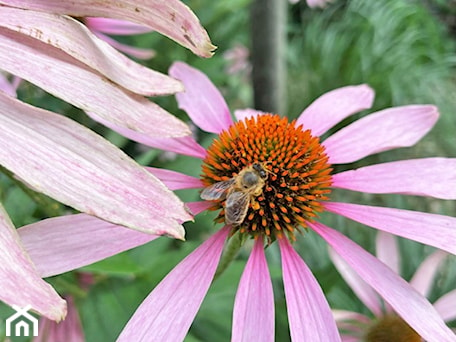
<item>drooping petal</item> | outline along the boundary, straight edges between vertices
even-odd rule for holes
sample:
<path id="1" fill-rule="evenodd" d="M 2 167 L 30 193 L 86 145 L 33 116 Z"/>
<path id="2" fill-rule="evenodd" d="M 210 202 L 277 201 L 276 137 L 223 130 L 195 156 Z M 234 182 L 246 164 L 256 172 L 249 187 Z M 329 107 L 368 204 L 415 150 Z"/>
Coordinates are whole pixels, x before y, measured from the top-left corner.
<path id="1" fill-rule="evenodd" d="M 453 172 L 456 168 L 456 159 L 446 158 L 425 158 L 421 159 L 405 160 L 379 164 L 343 172 L 333 175 L 333 187 L 371 193 L 389 193 L 428 196 L 444 199 L 456 199 L 456 174 Z"/>
<path id="2" fill-rule="evenodd" d="M 265 341 L 274 341 L 274 299 L 272 285 L 263 247 L 263 243 L 262 239 L 258 239 L 255 244 L 245 268 L 236 294 L 233 316 L 232 336 L 231 341 Z"/>
<path id="3" fill-rule="evenodd" d="M 93 32 L 97 37 L 106 42 L 113 47 L 118 50 L 126 54 L 139 59 L 146 60 L 151 58 L 155 56 L 156 54 L 155 50 L 151 49 L 140 48 L 124 44 L 123 44 L 108 36 L 99 32 Z"/>
<path id="4" fill-rule="evenodd" d="M 75 214 L 47 219 L 19 228 L 18 232 L 25 249 L 34 263 L 39 274 L 43 278 L 60 274 L 88 265 L 124 251 L 144 244 L 157 238 L 158 236 L 140 232 L 116 225 L 86 214 Z"/>
<path id="5" fill-rule="evenodd" d="M 265 112 L 249 108 L 245 108 L 247 109 L 238 109 L 234 111 L 234 115 L 237 121 L 242 121 L 249 118 L 254 117 L 255 117 L 258 115 L 266 114 Z"/>
<path id="6" fill-rule="evenodd" d="M 207 33 L 201 25 L 198 19 L 192 11 L 184 4 L 180 1 L 176 0 L 169 0 L 165 1 L 157 0 L 147 0 L 143 1 L 129 0 L 117 0 L 97 2 L 86 0 L 76 0 L 71 2 L 56 0 L 1 0 L 0 3 L 11 6 L 51 13 L 71 15 L 77 17 L 104 17 L 125 20 L 147 26 L 156 31 L 170 38 L 189 49 L 196 54 L 203 57 L 211 57 L 215 48 L 211 43 Z"/>
<path id="7" fill-rule="evenodd" d="M 64 52 L 29 36 L 6 29 L 0 28 L 0 59 L 5 70 L 29 81 L 58 97 L 86 111 L 92 111 L 104 119 L 113 123 L 151 136 L 162 137 L 179 137 L 189 135 L 190 131 L 187 125 L 146 98 L 128 91 L 111 82 L 94 70 L 80 63 Z"/>
<path id="8" fill-rule="evenodd" d="M 51 286 L 41 279 L 28 255 L 22 246 L 18 235 L 2 205 L 0 204 L 0 285 L 1 289 L 0 294 L 0 300 L 11 306 L 16 305 L 23 308 L 30 304 L 32 309 L 52 320 L 59 321 L 65 317 L 66 313 L 66 303 L 55 291 Z"/>
<path id="9" fill-rule="evenodd" d="M 438 299 L 434 304 L 435 309 L 436 309 L 444 320 L 444 321 L 449 322 L 456 319 L 456 289 L 449 292 Z"/>
<path id="10" fill-rule="evenodd" d="M 200 213 L 210 208 L 214 204 L 209 201 L 199 201 L 195 202 L 190 202 L 186 203 L 186 205 L 189 209 L 193 216 L 194 215 L 195 216 Z"/>
<path id="11" fill-rule="evenodd" d="M 83 19 L 83 21 L 89 29 L 94 30 L 108 34 L 119 35 L 130 35 L 146 33 L 153 31 L 149 28 L 138 24 L 123 20 L 109 18 L 97 17 L 87 17 Z"/>
<path id="12" fill-rule="evenodd" d="M 337 231 L 318 223 L 309 223 L 309 226 L 319 234 L 345 261 L 349 265 L 354 269 L 367 284 L 371 286 L 393 307 L 394 311 L 406 321 L 422 338 L 432 341 L 456 341 L 456 336 L 452 332 L 445 324 L 437 312 L 431 304 L 409 284 L 376 258 L 364 250 L 355 243 Z"/>
<path id="13" fill-rule="evenodd" d="M 333 90 L 319 97 L 309 106 L 303 111 L 297 120 L 297 125 L 303 124 L 303 129 L 310 129 L 315 137 L 323 134 L 328 130 L 347 117 L 363 110 L 371 108 L 374 98 L 374 91 L 368 86 L 363 84 L 356 86 L 349 86 Z"/>
<path id="14" fill-rule="evenodd" d="M 382 315 L 382 303 L 378 295 L 353 269 L 349 267 L 341 257 L 330 248 L 329 249 L 329 256 L 337 270 L 347 283 L 356 295 L 366 306 L 377 317 Z"/>
<path id="15" fill-rule="evenodd" d="M 409 239 L 442 249 L 456 255 L 456 222 L 456 218 L 442 215 L 432 214 L 414 211 L 391 208 L 368 206 L 356 204 L 329 202 L 324 205 L 327 210 L 380 230 Z"/>
<path id="16" fill-rule="evenodd" d="M 99 39 L 86 27 L 78 21 L 70 17 L 0 6 L 1 26 L 39 40 L 46 43 L 48 47 L 52 46 L 65 52 L 79 61 L 96 70 L 114 82 L 136 93 L 149 96 L 172 94 L 183 90 L 182 84 L 168 76 L 145 67 L 129 59 L 105 42 Z"/>
<path id="17" fill-rule="evenodd" d="M 228 235 L 229 228 L 225 227 L 211 237 L 175 267 L 157 286 L 141 304 L 122 332 L 117 341 L 122 342 L 131 342 L 150 341 L 150 334 L 153 333 L 155 341 L 179 342 L 183 341 L 206 294 L 213 278 L 224 246 L 224 242 Z"/>
<path id="18" fill-rule="evenodd" d="M 400 268 L 399 270 L 400 262 L 400 254 L 396 239 L 394 235 L 382 231 L 378 231 L 376 238 L 376 255 L 378 259 L 384 263 L 394 271 L 398 274 L 400 274 Z"/>
<path id="19" fill-rule="evenodd" d="M 445 260 L 447 258 L 448 254 L 442 251 L 437 250 L 437 251 L 428 256 L 420 265 L 414 274 L 411 280 L 410 279 L 410 284 L 420 293 L 424 296 L 427 297 L 431 290 L 434 283 L 435 277 L 440 267 Z"/>
<path id="20" fill-rule="evenodd" d="M 181 137 L 177 138 L 168 138 L 152 137 L 146 134 L 135 131 L 112 123 L 106 120 L 92 112 L 86 112 L 88 116 L 89 116 L 94 120 L 101 123 L 122 135 L 130 139 L 151 147 L 194 157 L 204 159 L 206 155 L 206 150 L 199 144 L 195 140 L 192 136 Z"/>
<path id="21" fill-rule="evenodd" d="M 174 171 L 165 169 L 150 167 L 146 167 L 146 170 L 150 172 L 167 186 L 171 190 L 191 189 L 198 188 L 202 188 L 203 184 L 199 178 L 194 177 Z"/>
<path id="22" fill-rule="evenodd" d="M 177 100 L 180 108 L 184 110 L 190 117 L 195 125 L 208 132 L 219 134 L 222 130 L 226 130 L 233 122 L 227 105 L 221 94 L 204 73 L 182 62 L 174 62 L 170 69 L 168 74 L 184 83 L 185 91 L 176 95 Z"/>
<path id="23" fill-rule="evenodd" d="M 322 291 L 321 288 L 310 270 L 301 258 L 296 252 L 286 238 L 278 239 L 282 258 L 283 278 L 291 336 L 293 341 L 319 341 L 323 342 L 332 341 L 340 341 L 340 337 L 333 317 L 330 308 Z"/>
<path id="24" fill-rule="evenodd" d="M 358 120 L 337 132 L 324 141 L 323 144 L 329 157 L 329 163 L 336 164 L 353 162 L 369 155 L 396 148 L 412 146 L 424 136 L 433 126 L 438 118 L 438 111 L 435 106 L 427 105 L 411 105 L 386 109 Z"/>
<path id="25" fill-rule="evenodd" d="M 9 169 L 33 188 L 83 212 L 89 213 L 112 222 L 154 234 L 166 234 L 183 239 L 184 231 L 180 223 L 191 219 L 182 202 L 156 178 L 135 162 L 119 149 L 85 127 L 63 116 L 31 106 L 0 93 L 0 146 L 0 164 Z"/>

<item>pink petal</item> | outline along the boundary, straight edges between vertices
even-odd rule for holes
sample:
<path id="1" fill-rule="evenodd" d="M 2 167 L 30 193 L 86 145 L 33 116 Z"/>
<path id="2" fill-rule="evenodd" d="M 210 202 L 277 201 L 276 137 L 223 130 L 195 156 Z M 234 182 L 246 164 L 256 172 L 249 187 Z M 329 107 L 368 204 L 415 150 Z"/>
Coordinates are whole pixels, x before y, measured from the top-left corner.
<path id="1" fill-rule="evenodd" d="M 324 342 L 331 341 L 340 341 L 340 337 L 335 322 L 328 304 L 324 295 L 319 285 L 310 270 L 301 258 L 296 252 L 286 238 L 278 239 L 282 258 L 283 278 L 291 336 L 293 341 L 320 341 Z"/>
<path id="2" fill-rule="evenodd" d="M 177 137 L 189 135 L 190 131 L 185 124 L 148 99 L 136 94 L 131 93 L 111 82 L 94 70 L 87 67 L 65 53 L 48 45 L 28 36 L 8 30 L 2 29 L 0 36 L 0 57 L 3 69 L 29 81 L 58 97 L 86 111 L 91 111 L 116 125 L 126 127 L 151 136 L 162 137 Z"/>
<path id="3" fill-rule="evenodd" d="M 410 284 L 420 293 L 424 296 L 428 296 L 434 284 L 435 277 L 440 267 L 445 260 L 447 258 L 448 254 L 442 251 L 437 250 L 437 251 L 428 256 L 420 265 L 410 281 Z"/>
<path id="4" fill-rule="evenodd" d="M 456 319 L 456 289 L 455 289 L 441 297 L 434 303 L 434 306 L 444 320 L 444 321 L 449 322 Z"/>
<path id="5" fill-rule="evenodd" d="M 0 93 L 0 124 L 2 128 L 0 136 L 0 163 L 36 190 L 44 193 L 69 206 L 112 222 L 154 234 L 166 234 L 182 239 L 185 233 L 180 223 L 193 219 L 186 211 L 183 203 L 157 179 L 116 147 L 85 127 L 63 116 L 31 106 Z"/>
<path id="6" fill-rule="evenodd" d="M 193 216 L 194 215 L 195 216 L 200 213 L 208 209 L 212 206 L 213 206 L 213 203 L 209 201 L 200 201 L 196 202 L 190 202 L 186 203 L 186 205 L 189 209 Z"/>
<path id="7" fill-rule="evenodd" d="M 392 193 L 425 196 L 430 196 L 443 199 L 456 199 L 456 174 L 453 172 L 456 168 L 456 159 L 444 158 L 424 158 L 422 159 L 404 160 L 379 164 L 339 173 L 333 176 L 333 187 L 371 193 Z"/>
<path id="8" fill-rule="evenodd" d="M 307 0 L 307 3 L 309 7 L 318 7 L 323 8 L 325 7 L 327 3 L 331 2 L 331 0 Z"/>
<path id="9" fill-rule="evenodd" d="M 356 86 L 349 86 L 333 90 L 319 97 L 308 107 L 303 111 L 297 120 L 297 125 L 303 125 L 303 129 L 311 129 L 313 135 L 319 136 L 323 134 L 328 130 L 347 117 L 363 110 L 371 108 L 374 98 L 374 91 L 368 86 L 363 84 Z"/>
<path id="10" fill-rule="evenodd" d="M 225 227 L 211 237 L 181 262 L 160 282 L 139 307 L 122 332 L 117 341 L 135 342 L 150 341 L 152 331 L 155 341 L 179 342 L 183 341 L 206 294 L 213 278 L 223 249 L 224 243 L 231 229 Z"/>
<path id="11" fill-rule="evenodd" d="M 0 254 L 0 300 L 11 306 L 14 305 L 24 308 L 29 304 L 33 310 L 43 315 L 52 320 L 59 321 L 65 317 L 66 313 L 66 302 L 56 293 L 54 289 L 39 276 L 32 262 L 21 244 L 20 239 L 13 225 L 3 207 L 0 204 L 0 249 L 2 252 Z"/>
<path id="12" fill-rule="evenodd" d="M 264 254 L 263 243 L 263 239 L 257 239 L 242 276 L 236 295 L 234 307 L 233 317 L 232 336 L 231 341 L 274 341 L 274 299 L 272 285 L 266 259 Z"/>
<path id="13" fill-rule="evenodd" d="M 365 282 L 371 286 L 393 307 L 395 312 L 400 316 L 423 338 L 430 341 L 456 341 L 456 337 L 445 324 L 437 312 L 431 304 L 409 284 L 377 259 L 340 233 L 319 223 L 309 223 L 309 226 L 317 232 L 360 276 Z"/>
<path id="14" fill-rule="evenodd" d="M 152 137 L 146 134 L 135 131 L 112 123 L 106 120 L 92 112 L 85 112 L 94 120 L 99 122 L 131 140 L 136 141 L 148 146 L 184 155 L 195 157 L 200 159 L 204 159 L 206 155 L 206 150 L 194 140 L 192 136 L 181 137 L 177 138 L 168 138 Z"/>
<path id="15" fill-rule="evenodd" d="M 438 111 L 435 106 L 427 105 L 411 105 L 386 109 L 358 120 L 337 132 L 324 141 L 323 144 L 329 157 L 329 162 L 333 164 L 348 163 L 356 161 L 369 155 L 396 148 L 412 146 L 422 138 L 433 126 L 438 118 Z"/>
<path id="16" fill-rule="evenodd" d="M 391 268 L 395 273 L 400 274 L 400 268 L 399 270 L 400 262 L 400 254 L 396 239 L 394 235 L 382 231 L 378 231 L 376 238 L 376 254 L 377 258 Z"/>
<path id="17" fill-rule="evenodd" d="M 177 100 L 180 108 L 184 110 L 190 117 L 195 125 L 208 132 L 218 134 L 227 129 L 233 124 L 228 107 L 223 97 L 207 76 L 200 71 L 182 62 L 174 62 L 170 69 L 168 74 L 184 83 L 185 91 L 176 95 Z"/>
<path id="18" fill-rule="evenodd" d="M 150 172 L 167 186 L 171 190 L 192 189 L 197 188 L 201 188 L 204 186 L 199 178 L 198 178 L 183 174 L 179 172 L 163 169 L 150 167 L 146 167 L 146 170 Z"/>
<path id="19" fill-rule="evenodd" d="M 139 2 L 134 0 L 117 0 L 96 2 L 89 0 L 76 0 L 71 2 L 58 0 L 10 0 L 0 2 L 11 6 L 53 13 L 70 15 L 76 17 L 104 17 L 125 20 L 137 23 L 148 27 L 174 40 L 180 44 L 188 48 L 196 54 L 203 57 L 210 57 L 215 47 L 211 43 L 207 33 L 201 25 L 198 19 L 190 9 L 180 1 L 176 0 L 151 0 Z"/>
<path id="20" fill-rule="evenodd" d="M 145 67 L 129 59 L 109 45 L 92 34 L 89 29 L 78 21 L 70 17 L 6 7 L 0 7 L 0 14 L 2 18 L 0 25 L 9 29 L 42 41 L 48 47 L 52 46 L 63 51 L 93 69 L 99 72 L 114 82 L 136 93 L 144 95 L 164 95 L 171 94 L 184 90 L 181 83 L 167 76 Z"/>
<path id="21" fill-rule="evenodd" d="M 452 217 L 441 215 L 391 208 L 367 206 L 355 204 L 330 202 L 332 203 L 325 203 L 325 208 L 332 212 L 349 218 L 353 220 L 383 231 L 445 250 L 452 254 L 456 254 L 456 223 L 456 219 Z"/>
<path id="22" fill-rule="evenodd" d="M 348 320 L 361 322 L 366 324 L 370 322 L 371 320 L 368 316 L 355 312 L 348 311 L 344 310 L 337 310 L 333 309 L 332 312 L 336 322 Z"/>
<path id="23" fill-rule="evenodd" d="M 3 73 L 0 70 L 0 90 L 8 95 L 13 97 L 17 97 L 16 90 L 16 89 Z"/>
<path id="24" fill-rule="evenodd" d="M 124 251 L 144 244 L 157 238 L 157 236 L 135 231 L 122 226 L 118 226 L 86 214 L 77 214 L 46 219 L 17 229 L 25 249 L 36 266 L 37 270 L 41 277 L 48 277 L 60 274 L 88 265 Z"/>
<path id="25" fill-rule="evenodd" d="M 86 17 L 83 21 L 90 29 L 108 34 L 119 35 L 130 35 L 146 33 L 152 31 L 150 28 L 134 23 L 128 21 L 108 18 L 96 17 Z"/>
<path id="26" fill-rule="evenodd" d="M 377 293 L 351 268 L 347 264 L 341 257 L 330 248 L 329 251 L 329 255 L 336 268 L 341 275 L 356 295 L 366 306 L 374 315 L 378 317 L 383 314 L 382 309 L 382 302 Z"/>
<path id="27" fill-rule="evenodd" d="M 147 49 L 135 47 L 129 45 L 123 44 L 110 37 L 99 32 L 93 32 L 95 36 L 96 36 L 110 45 L 116 49 L 126 54 L 139 59 L 146 60 L 154 57 L 156 54 L 155 50 L 151 49 Z"/>
<path id="28" fill-rule="evenodd" d="M 234 111 L 234 115 L 237 120 L 238 121 L 242 121 L 248 118 L 255 117 L 258 115 L 266 114 L 267 113 L 257 110 L 248 108 L 246 109 L 239 109 Z"/>

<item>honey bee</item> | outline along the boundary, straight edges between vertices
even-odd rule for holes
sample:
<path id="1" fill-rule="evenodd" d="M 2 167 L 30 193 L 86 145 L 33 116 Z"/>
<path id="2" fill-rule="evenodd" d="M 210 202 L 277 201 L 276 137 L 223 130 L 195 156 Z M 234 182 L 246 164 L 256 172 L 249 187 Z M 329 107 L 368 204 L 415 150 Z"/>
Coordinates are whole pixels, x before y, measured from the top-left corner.
<path id="1" fill-rule="evenodd" d="M 255 207 L 259 205 L 254 199 L 262 193 L 269 171 L 260 163 L 254 163 L 240 171 L 238 175 L 228 180 L 215 183 L 204 189 L 201 194 L 201 198 L 205 200 L 224 200 L 226 197 L 225 208 L 225 224 L 240 225 L 244 220 L 247 214 L 250 203 Z"/>

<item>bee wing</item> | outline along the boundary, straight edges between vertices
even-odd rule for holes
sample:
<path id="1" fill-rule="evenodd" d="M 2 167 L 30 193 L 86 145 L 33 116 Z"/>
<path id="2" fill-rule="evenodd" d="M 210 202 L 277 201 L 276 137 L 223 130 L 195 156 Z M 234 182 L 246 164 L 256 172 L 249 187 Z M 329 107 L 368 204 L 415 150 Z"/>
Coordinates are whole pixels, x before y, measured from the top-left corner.
<path id="1" fill-rule="evenodd" d="M 234 184 L 235 180 L 233 177 L 232 179 L 225 181 L 215 183 L 203 189 L 201 193 L 200 197 L 205 200 L 215 200 L 224 199 L 226 196 L 227 192 L 233 184 Z"/>
<path id="2" fill-rule="evenodd" d="M 250 194 L 241 192 L 232 192 L 227 198 L 225 206 L 225 223 L 228 224 L 238 225 L 243 222 L 247 214 L 249 206 L 250 200 Z"/>

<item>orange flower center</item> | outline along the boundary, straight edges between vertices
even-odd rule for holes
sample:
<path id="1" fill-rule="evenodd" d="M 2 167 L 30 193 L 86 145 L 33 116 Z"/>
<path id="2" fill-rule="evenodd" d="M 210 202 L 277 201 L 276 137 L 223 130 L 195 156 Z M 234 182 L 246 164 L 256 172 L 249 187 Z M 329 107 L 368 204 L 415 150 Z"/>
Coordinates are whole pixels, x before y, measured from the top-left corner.
<path id="1" fill-rule="evenodd" d="M 285 233 L 293 241 L 295 231 L 306 226 L 306 221 L 311 221 L 323 210 L 321 201 L 328 199 L 331 183 L 331 170 L 327 157 L 318 137 L 311 136 L 311 132 L 277 115 L 266 114 L 235 123 L 227 131 L 223 131 L 208 149 L 202 168 L 202 181 L 206 187 L 201 194 L 202 198 L 214 201 L 213 210 L 221 210 L 216 221 L 232 225 L 233 230 L 255 236 L 259 235 L 274 239 Z"/>

